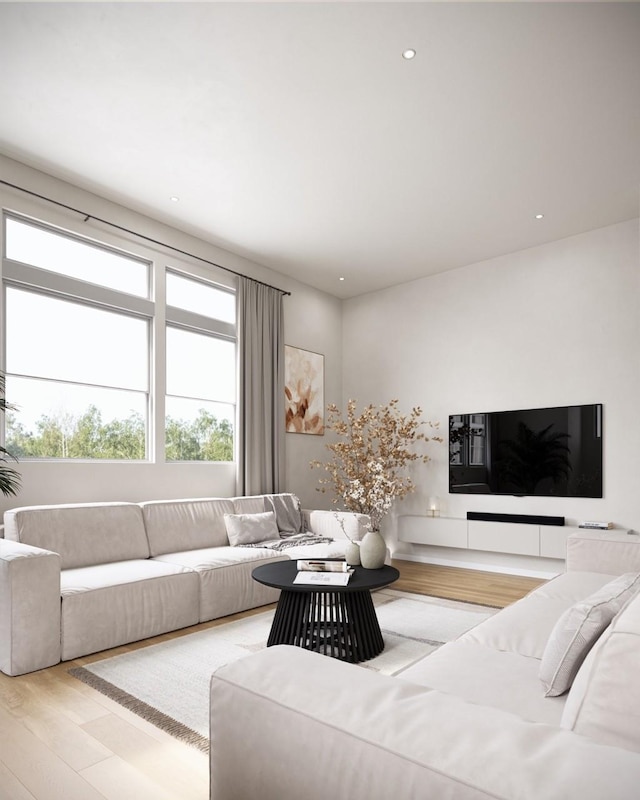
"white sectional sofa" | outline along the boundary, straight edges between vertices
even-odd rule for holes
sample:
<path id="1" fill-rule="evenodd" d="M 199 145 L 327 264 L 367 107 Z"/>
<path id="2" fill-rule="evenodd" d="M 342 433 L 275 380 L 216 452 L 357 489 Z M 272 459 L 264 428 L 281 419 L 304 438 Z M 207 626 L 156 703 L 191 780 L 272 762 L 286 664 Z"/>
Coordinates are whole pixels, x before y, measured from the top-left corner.
<path id="1" fill-rule="evenodd" d="M 211 796 L 213 800 L 259 797 L 263 800 L 320 800 L 329 796 L 354 800 L 487 800 L 638 800 L 640 796 L 640 596 L 637 592 L 640 569 L 640 540 L 615 532 L 582 532 L 568 538 L 567 571 L 393 678 L 297 648 L 282 646 L 270 648 L 219 669 L 211 679 Z M 556 666 L 549 672 L 549 659 L 557 652 L 558 634 L 567 634 L 565 654 L 582 647 L 589 625 L 575 625 L 577 615 L 605 628 L 582 663 L 578 658 L 572 671 L 578 670 L 568 693 L 545 697 L 546 690 L 561 691 L 563 680 L 571 684 L 572 672 Z M 544 688 L 539 676 L 544 663 L 547 672 Z M 603 594 L 613 599 L 605 605 Z"/>
<path id="2" fill-rule="evenodd" d="M 292 495 L 260 496 L 231 498 L 208 498 L 130 503 L 99 503 L 16 508 L 4 514 L 4 539 L 0 539 L 0 670 L 8 675 L 20 675 L 77 657 L 273 602 L 280 593 L 251 579 L 251 572 L 258 564 L 291 558 L 343 556 L 348 537 L 360 538 L 364 530 L 362 515 L 321 511 L 303 511 L 307 531 L 329 540 L 319 544 L 299 544 L 281 552 L 263 547 L 230 546 L 224 515 L 253 515 L 265 512 L 265 498 Z"/>

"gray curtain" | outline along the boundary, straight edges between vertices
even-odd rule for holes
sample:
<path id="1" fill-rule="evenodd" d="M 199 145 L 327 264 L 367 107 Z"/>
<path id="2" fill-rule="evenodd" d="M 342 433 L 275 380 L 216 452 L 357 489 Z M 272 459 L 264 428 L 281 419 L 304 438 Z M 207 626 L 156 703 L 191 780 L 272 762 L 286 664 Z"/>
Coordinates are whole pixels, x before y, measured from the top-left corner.
<path id="1" fill-rule="evenodd" d="M 283 295 L 280 291 L 243 277 L 238 278 L 238 332 L 239 376 L 237 450 L 237 495 L 246 495 L 282 492 L 284 483 L 284 449 L 285 445 Z"/>

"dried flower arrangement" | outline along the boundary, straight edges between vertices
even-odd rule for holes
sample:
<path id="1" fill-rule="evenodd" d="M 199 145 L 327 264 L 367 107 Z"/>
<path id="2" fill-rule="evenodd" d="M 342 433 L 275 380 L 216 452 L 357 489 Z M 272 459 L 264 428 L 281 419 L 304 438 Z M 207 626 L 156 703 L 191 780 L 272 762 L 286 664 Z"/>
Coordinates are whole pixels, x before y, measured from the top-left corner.
<path id="1" fill-rule="evenodd" d="M 416 448 L 431 441 L 442 442 L 442 437 L 435 435 L 428 436 L 419 429 L 425 426 L 438 430 L 439 424 L 422 420 L 422 409 L 415 406 L 407 416 L 398 411 L 398 399 L 381 406 L 368 405 L 358 414 L 356 400 L 348 400 L 345 418 L 335 403 L 329 405 L 326 428 L 338 436 L 338 441 L 326 445 L 333 455 L 328 462 L 312 461 L 311 466 L 325 469 L 330 475 L 320 479 L 321 487 L 316 490 L 325 493 L 329 487 L 335 495 L 332 502 L 336 505 L 342 503 L 344 509 L 370 515 L 372 530 L 379 530 L 382 519 L 390 509 L 395 499 L 404 497 L 415 489 L 412 479 L 406 472 L 408 465 L 415 461 L 426 462 L 430 460 L 429 455 L 417 452 Z"/>

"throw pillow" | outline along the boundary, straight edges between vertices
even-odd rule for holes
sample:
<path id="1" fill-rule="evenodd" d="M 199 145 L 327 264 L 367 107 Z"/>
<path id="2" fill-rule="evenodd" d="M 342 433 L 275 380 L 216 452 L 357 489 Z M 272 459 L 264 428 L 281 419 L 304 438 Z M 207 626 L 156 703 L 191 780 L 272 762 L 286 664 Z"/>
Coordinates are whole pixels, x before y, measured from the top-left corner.
<path id="1" fill-rule="evenodd" d="M 624 606 L 628 600 L 640 590 L 640 573 L 628 573 L 613 580 L 592 595 L 569 608 L 560 618 L 554 627 L 545 648 L 541 662 L 539 676 L 545 690 L 545 696 L 559 696 L 570 688 L 580 666 L 591 648 L 616 615 Z"/>
<path id="2" fill-rule="evenodd" d="M 253 514 L 225 514 L 224 519 L 229 543 L 233 546 L 252 544 L 278 539 L 279 535 L 274 512 L 270 511 Z"/>

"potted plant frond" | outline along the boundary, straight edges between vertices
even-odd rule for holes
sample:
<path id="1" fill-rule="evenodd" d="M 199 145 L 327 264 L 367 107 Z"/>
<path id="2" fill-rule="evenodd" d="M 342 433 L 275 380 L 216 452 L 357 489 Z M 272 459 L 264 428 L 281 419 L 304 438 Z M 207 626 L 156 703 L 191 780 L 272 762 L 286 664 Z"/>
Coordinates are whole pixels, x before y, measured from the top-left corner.
<path id="1" fill-rule="evenodd" d="M 16 495 L 20 489 L 21 483 L 20 474 L 9 464 L 12 462 L 17 462 L 17 458 L 10 453 L 6 448 L 0 446 L 0 491 L 6 496 Z M 4 414 L 7 410 L 14 410 L 14 407 L 6 401 L 5 394 L 5 377 L 4 373 L 0 372 L 0 412 Z"/>

